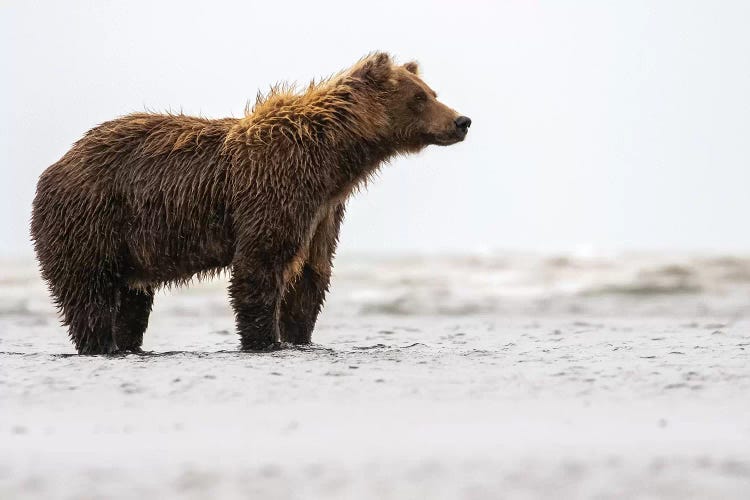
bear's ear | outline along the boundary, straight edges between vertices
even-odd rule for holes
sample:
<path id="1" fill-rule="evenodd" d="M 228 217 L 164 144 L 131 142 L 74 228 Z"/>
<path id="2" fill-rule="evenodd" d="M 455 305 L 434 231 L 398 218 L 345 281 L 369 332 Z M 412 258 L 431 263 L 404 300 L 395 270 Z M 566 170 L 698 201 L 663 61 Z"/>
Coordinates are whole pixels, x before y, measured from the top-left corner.
<path id="1" fill-rule="evenodd" d="M 353 69 L 351 76 L 362 80 L 380 84 L 384 83 L 390 79 L 393 65 L 391 58 L 387 53 L 377 52 L 361 60 Z"/>
<path id="2" fill-rule="evenodd" d="M 419 73 L 419 66 L 417 62 L 415 61 L 410 61 L 412 62 L 407 62 L 403 67 L 409 72 L 413 74 L 418 75 Z"/>

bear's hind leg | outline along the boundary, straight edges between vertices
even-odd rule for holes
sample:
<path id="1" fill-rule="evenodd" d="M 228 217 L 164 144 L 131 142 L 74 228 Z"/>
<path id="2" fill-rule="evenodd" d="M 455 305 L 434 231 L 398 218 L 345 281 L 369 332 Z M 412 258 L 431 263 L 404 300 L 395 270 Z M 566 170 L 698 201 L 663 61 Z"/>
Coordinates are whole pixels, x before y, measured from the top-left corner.
<path id="1" fill-rule="evenodd" d="M 135 289 L 124 286 L 119 290 L 119 306 L 116 313 L 113 328 L 115 341 L 119 352 L 141 352 L 143 335 L 147 327 L 155 293 L 152 288 L 140 289 Z"/>

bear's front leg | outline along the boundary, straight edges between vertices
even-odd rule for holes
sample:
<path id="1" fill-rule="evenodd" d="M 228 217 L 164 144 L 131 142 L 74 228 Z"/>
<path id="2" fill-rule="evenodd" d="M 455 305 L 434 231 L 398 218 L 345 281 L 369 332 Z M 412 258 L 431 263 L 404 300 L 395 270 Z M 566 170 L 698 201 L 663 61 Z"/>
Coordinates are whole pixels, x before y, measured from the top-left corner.
<path id="1" fill-rule="evenodd" d="M 241 350 L 268 350 L 280 347 L 281 340 L 279 326 L 279 316 L 282 284 L 281 271 L 274 266 L 253 265 L 248 262 L 235 262 L 233 266 L 229 292 L 235 315 L 237 329 L 241 339 Z"/>
<path id="2" fill-rule="evenodd" d="M 285 342 L 290 342 L 294 344 L 310 344 L 313 330 L 319 313 L 322 307 L 328 287 L 330 278 L 330 272 L 324 274 L 317 271 L 307 262 L 295 281 L 286 291 L 282 305 L 281 318 L 280 322 L 282 339 Z"/>
<path id="3" fill-rule="evenodd" d="M 297 344 L 307 344 L 311 342 L 312 333 L 315 326 L 318 315 L 322 308 L 330 283 L 333 256 L 337 245 L 340 227 L 343 220 L 345 208 L 342 203 L 332 208 L 325 218 L 321 221 L 310 243 L 307 261 L 293 283 L 287 285 L 282 305 L 280 322 L 282 341 Z"/>

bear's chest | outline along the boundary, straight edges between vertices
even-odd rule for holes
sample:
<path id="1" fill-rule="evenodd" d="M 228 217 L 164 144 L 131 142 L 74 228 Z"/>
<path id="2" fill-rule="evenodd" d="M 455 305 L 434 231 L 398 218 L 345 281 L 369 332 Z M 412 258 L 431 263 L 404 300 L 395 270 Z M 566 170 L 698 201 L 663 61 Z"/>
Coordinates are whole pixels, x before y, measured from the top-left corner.
<path id="1" fill-rule="evenodd" d="M 324 204 L 316 211 L 304 233 L 303 239 L 299 249 L 285 270 L 284 277 L 284 282 L 294 281 L 299 275 L 313 252 L 312 246 L 323 243 L 319 241 L 324 239 L 323 235 L 316 237 L 317 233 L 322 229 L 322 222 L 332 216 L 335 209 L 335 205 L 332 201 Z"/>

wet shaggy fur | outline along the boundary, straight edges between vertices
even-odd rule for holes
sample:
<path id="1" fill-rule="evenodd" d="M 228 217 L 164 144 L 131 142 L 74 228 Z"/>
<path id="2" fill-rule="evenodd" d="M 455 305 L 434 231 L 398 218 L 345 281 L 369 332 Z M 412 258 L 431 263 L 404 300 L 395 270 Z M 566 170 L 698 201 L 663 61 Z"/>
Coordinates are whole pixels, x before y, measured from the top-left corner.
<path id="1" fill-rule="evenodd" d="M 429 144 L 450 144 L 462 140 L 467 131 L 455 128 L 456 112 L 437 101 L 434 93 L 417 75 L 416 63 L 397 66 L 387 54 L 374 53 L 343 72 L 298 92 L 287 86 L 277 86 L 266 96 L 259 96 L 255 107 L 243 117 L 212 120 L 181 115 L 137 113 L 107 122 L 92 129 L 40 177 L 33 205 L 31 232 L 42 272 L 79 354 L 139 352 L 157 287 L 187 284 L 192 278 L 207 278 L 225 269 L 232 270 L 229 291 L 243 350 L 269 349 L 283 342 L 308 343 L 328 289 L 333 257 L 348 195 L 390 157 L 419 150 Z"/>

